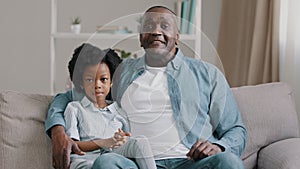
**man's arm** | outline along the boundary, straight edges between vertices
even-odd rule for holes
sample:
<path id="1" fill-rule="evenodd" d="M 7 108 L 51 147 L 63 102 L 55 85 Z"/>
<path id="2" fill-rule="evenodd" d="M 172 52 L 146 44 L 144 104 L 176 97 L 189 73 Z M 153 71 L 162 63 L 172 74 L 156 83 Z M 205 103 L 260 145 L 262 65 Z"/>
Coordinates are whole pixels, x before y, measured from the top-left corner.
<path id="1" fill-rule="evenodd" d="M 48 110 L 47 117 L 45 123 L 45 130 L 49 137 L 51 137 L 51 135 L 52 127 L 60 125 L 59 126 L 65 127 L 65 122 L 63 113 L 68 103 L 72 101 L 73 100 L 72 95 L 72 91 L 68 91 L 65 93 L 57 94 L 54 98 Z"/>
<path id="2" fill-rule="evenodd" d="M 66 135 L 64 127 L 60 125 L 59 125 L 52 127 L 51 131 L 52 145 L 52 151 L 53 167 L 59 169 L 68 169 L 70 164 L 70 156 L 71 152 L 75 153 L 79 155 L 84 155 L 85 153 L 80 150 L 75 142 Z"/>
<path id="3" fill-rule="evenodd" d="M 213 143 L 220 146 L 226 150 L 230 151 L 240 157 L 246 146 L 246 129 L 242 121 L 242 118 L 236 102 L 232 92 L 225 78 L 221 72 L 215 69 L 211 75 L 212 87 L 211 100 L 209 113 L 214 131 L 214 135 L 219 139 Z"/>
<path id="4" fill-rule="evenodd" d="M 56 95 L 50 106 L 47 114 L 47 118 L 45 124 L 47 134 L 52 138 L 52 147 L 53 167 L 56 168 L 63 168 L 65 169 L 69 167 L 70 161 L 70 156 L 71 152 L 73 152 L 80 155 L 85 153 L 80 150 L 75 142 L 66 135 L 64 127 L 65 127 L 65 122 L 63 114 L 66 107 L 69 102 L 72 101 L 72 91 L 68 91 L 67 93 L 61 94 Z"/>
<path id="5" fill-rule="evenodd" d="M 245 127 L 242 121 L 241 115 L 235 100 L 231 91 L 228 87 L 227 92 L 225 106 L 223 112 L 220 118 L 221 119 L 215 118 L 219 121 L 217 126 L 216 126 L 214 134 L 218 137 L 219 141 L 218 141 L 214 143 L 222 146 L 238 156 L 242 156 L 241 155 L 245 148 L 246 144 L 246 136 L 247 132 Z"/>
<path id="6" fill-rule="evenodd" d="M 209 110 L 210 122 L 213 128 L 214 139 L 208 140 L 199 140 L 192 146 L 190 150 L 187 154 L 188 158 L 198 160 L 206 157 L 212 155 L 219 153 L 223 151 L 230 151 L 238 156 L 240 156 L 243 151 L 245 147 L 246 141 L 246 130 L 243 124 L 239 110 L 230 88 L 225 78 L 221 72 L 213 66 L 207 66 L 208 70 L 211 88 Z"/>
<path id="7" fill-rule="evenodd" d="M 203 139 L 199 140 L 191 147 L 190 151 L 186 154 L 189 159 L 197 160 L 219 153 L 223 151 L 230 151 L 240 157 L 245 147 L 246 141 L 246 130 L 241 120 L 238 109 L 231 105 L 229 108 L 224 108 L 224 112 L 220 114 L 216 113 L 215 115 L 211 115 L 211 120 L 217 127 L 214 126 L 214 135 L 218 137 L 216 141 L 212 142 Z M 230 101 L 231 99 L 226 98 Z"/>

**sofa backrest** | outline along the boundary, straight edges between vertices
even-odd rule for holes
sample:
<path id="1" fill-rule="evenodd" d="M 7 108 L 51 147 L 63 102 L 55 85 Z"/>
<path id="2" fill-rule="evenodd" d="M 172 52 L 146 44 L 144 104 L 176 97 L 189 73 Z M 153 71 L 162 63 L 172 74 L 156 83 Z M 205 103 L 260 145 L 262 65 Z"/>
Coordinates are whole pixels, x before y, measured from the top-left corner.
<path id="1" fill-rule="evenodd" d="M 46 113 L 52 98 L 51 96 L 47 96 L 35 94 L 27 94 L 10 91 L 7 91 L 0 93 L 0 169 L 17 169 L 21 168 L 32 169 L 48 169 L 52 168 L 51 141 L 45 133 L 44 121 L 46 117 Z"/>
<path id="2" fill-rule="evenodd" d="M 17 169 L 21 168 L 40 169 L 47 169 L 52 168 L 51 141 L 44 131 L 44 123 L 49 105 L 53 97 L 45 95 L 29 94 L 11 91 L 0 92 L 0 169 Z M 279 140 L 294 137 L 299 137 L 298 120 L 293 98 L 293 93 L 290 87 L 283 83 L 272 83 L 260 85 L 240 87 L 231 89 L 236 99 L 242 115 L 242 117 L 248 132 L 247 143 L 246 149 L 242 156 L 246 169 L 252 168 L 256 165 L 257 157 L 257 153 L 261 148 Z"/>
<path id="3" fill-rule="evenodd" d="M 293 91 L 288 85 L 284 83 L 279 82 L 277 83 L 272 83 L 264 84 L 253 86 L 247 86 L 235 88 L 231 88 L 235 97 L 241 112 L 242 118 L 246 127 L 248 135 L 246 148 L 242 156 L 245 164 L 245 168 L 253 168 L 256 164 L 257 158 L 257 154 L 260 149 L 274 142 L 288 138 L 299 137 L 299 133 L 298 118 L 293 96 Z"/>

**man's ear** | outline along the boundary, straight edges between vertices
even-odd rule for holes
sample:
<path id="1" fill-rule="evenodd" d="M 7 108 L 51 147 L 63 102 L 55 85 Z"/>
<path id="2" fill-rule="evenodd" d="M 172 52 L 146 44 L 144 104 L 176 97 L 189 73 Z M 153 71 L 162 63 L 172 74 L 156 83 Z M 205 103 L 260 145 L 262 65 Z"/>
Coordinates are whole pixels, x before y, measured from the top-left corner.
<path id="1" fill-rule="evenodd" d="M 175 45 L 178 45 L 179 43 L 180 34 L 178 32 L 176 35 L 175 41 Z"/>
<path id="2" fill-rule="evenodd" d="M 142 42 L 141 38 L 142 40 L 142 34 L 140 33 L 139 35 L 140 47 L 143 47 Z"/>

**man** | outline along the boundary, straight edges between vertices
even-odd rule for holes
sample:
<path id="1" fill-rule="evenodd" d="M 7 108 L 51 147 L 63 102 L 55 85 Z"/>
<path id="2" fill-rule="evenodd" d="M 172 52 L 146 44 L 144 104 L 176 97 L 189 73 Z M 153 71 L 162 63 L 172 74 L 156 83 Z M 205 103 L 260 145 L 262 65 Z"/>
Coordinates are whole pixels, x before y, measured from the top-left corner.
<path id="1" fill-rule="evenodd" d="M 148 9 L 143 16 L 142 27 L 140 35 L 140 42 L 145 51 L 145 56 L 138 59 L 128 59 L 123 62 L 115 74 L 112 90 L 113 99 L 124 109 L 133 135 L 144 135 L 148 137 L 156 160 L 157 168 L 227 168 L 243 168 L 242 160 L 238 159 L 245 147 L 246 133 L 238 108 L 228 85 L 222 73 L 210 64 L 183 56 L 180 50 L 176 47 L 179 40 L 179 32 L 177 27 L 175 14 L 167 8 L 160 6 L 155 6 Z M 59 113 L 52 113 L 63 111 L 65 107 L 57 104 L 59 95 L 53 102 L 49 112 L 46 127 L 51 130 L 55 166 L 67 166 L 71 150 L 77 154 L 81 153 L 76 144 L 64 134 L 63 121 Z M 117 164 L 110 164 L 110 168 L 114 168 Z M 56 121 L 51 119 L 56 116 Z M 59 105 L 60 109 L 54 105 Z"/>

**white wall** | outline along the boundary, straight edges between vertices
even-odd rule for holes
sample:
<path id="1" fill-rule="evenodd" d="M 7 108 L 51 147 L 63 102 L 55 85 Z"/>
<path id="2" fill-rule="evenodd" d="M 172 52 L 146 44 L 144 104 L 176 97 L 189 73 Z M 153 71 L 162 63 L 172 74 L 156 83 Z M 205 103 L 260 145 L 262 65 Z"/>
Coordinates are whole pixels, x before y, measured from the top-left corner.
<path id="1" fill-rule="evenodd" d="M 201 46 L 201 58 L 206 61 L 215 65 L 222 71 L 224 72 L 224 69 L 219 56 L 216 49 L 217 48 L 219 31 L 220 24 L 220 20 L 222 4 L 222 0 L 202 0 L 202 25 Z"/>
<path id="2" fill-rule="evenodd" d="M 0 91 L 5 90 L 16 90 L 24 92 L 39 93 L 48 93 L 50 88 L 49 79 L 50 72 L 49 69 L 49 55 L 50 15 L 50 1 L 30 0 L 23 1 L 11 0 L 1 0 L 0 11 L 0 21 L 1 25 L 0 32 L 0 48 L 1 52 L 0 57 L 1 57 L 0 68 Z"/>
<path id="3" fill-rule="evenodd" d="M 1 0 L 0 5 L 0 20 L 1 24 L 0 39 L 1 58 L 0 67 L 0 91 L 7 90 L 14 90 L 22 92 L 48 94 L 50 93 L 50 11 L 50 0 L 45 1 L 37 0 L 28 0 L 24 1 L 10 0 Z M 177 0 L 167 1 L 163 0 L 155 1 L 127 0 L 122 0 L 96 1 L 97 4 L 93 4 L 92 1 L 70 0 L 58 0 L 59 7 L 58 10 L 58 31 L 69 31 L 70 18 L 74 16 L 82 16 L 83 32 L 89 32 L 94 31 L 97 25 L 105 24 L 111 20 L 129 14 L 138 12 L 142 12 L 150 6 L 157 4 L 165 5 L 174 8 L 174 4 Z M 217 45 L 217 41 L 221 3 L 221 0 L 203 0 L 202 9 L 203 31 L 211 40 L 213 45 Z M 66 67 L 67 62 L 71 56 L 72 50 L 62 51 L 57 60 L 61 68 L 56 73 L 61 73 L 67 76 Z M 75 40 L 71 43 L 62 41 L 58 42 L 58 49 L 70 48 L 71 49 L 81 42 Z M 80 4 L 90 4 L 89 8 L 82 8 Z M 127 5 L 133 3 L 136 5 Z M 65 46 L 66 43 L 70 44 Z"/>
<path id="4" fill-rule="evenodd" d="M 217 46 L 218 41 L 218 37 L 220 24 L 220 20 L 222 4 L 222 0 L 202 0 L 202 29 L 203 33 L 207 36 L 215 47 Z"/>

